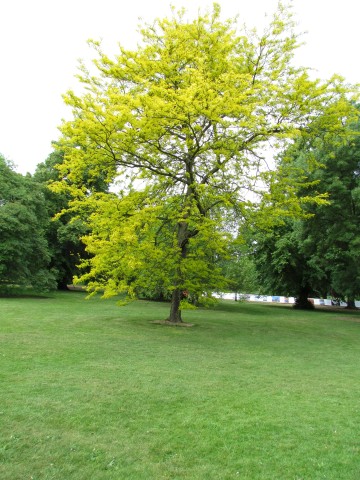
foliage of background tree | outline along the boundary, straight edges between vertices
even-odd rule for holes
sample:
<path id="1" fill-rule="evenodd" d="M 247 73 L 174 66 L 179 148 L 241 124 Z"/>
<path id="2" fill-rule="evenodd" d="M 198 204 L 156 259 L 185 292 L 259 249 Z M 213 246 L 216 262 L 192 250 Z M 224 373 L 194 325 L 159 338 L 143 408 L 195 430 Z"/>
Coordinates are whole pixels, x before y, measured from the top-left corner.
<path id="1" fill-rule="evenodd" d="M 259 282 L 253 253 L 246 245 L 243 240 L 239 242 L 234 241 L 228 248 L 228 256 L 221 261 L 223 274 L 227 281 L 227 286 L 226 290 L 235 293 L 235 300 L 238 300 L 238 294 L 258 293 L 259 289 Z"/>
<path id="2" fill-rule="evenodd" d="M 29 176 L 23 176 L 15 172 L 11 163 L 7 162 L 4 157 L 0 155 L 0 289 L 4 291 L 16 287 L 32 287 L 43 290 L 55 287 L 54 276 L 49 266 L 50 256 L 45 234 L 49 221 L 45 205 L 42 187 Z"/>
<path id="3" fill-rule="evenodd" d="M 357 124 L 351 126 L 354 135 L 334 148 L 330 148 L 324 145 L 314 149 L 314 155 L 323 163 L 324 167 L 315 171 L 313 177 L 318 182 L 317 191 L 329 193 L 329 205 L 309 207 L 309 211 L 315 215 L 306 222 L 306 238 L 304 244 L 304 252 L 311 259 L 312 269 L 321 268 L 328 280 L 328 292 L 348 301 L 349 306 L 354 305 L 354 300 L 360 296 L 360 135 L 360 124 L 358 120 Z"/>
<path id="4" fill-rule="evenodd" d="M 67 208 L 69 203 L 70 197 L 66 192 L 53 192 L 48 187 L 49 182 L 55 181 L 59 179 L 59 170 L 55 167 L 63 162 L 63 153 L 60 151 L 53 151 L 44 162 L 38 164 L 37 168 L 34 175 L 34 180 L 43 185 L 44 199 L 49 221 L 46 231 L 46 238 L 48 243 L 50 258 L 50 266 L 56 277 L 57 287 L 60 289 L 66 289 L 68 285 L 72 283 L 74 276 L 79 273 L 78 265 L 82 258 L 86 258 L 86 254 L 84 245 L 81 241 L 81 237 L 87 233 L 87 229 L 83 221 L 69 212 L 55 218 L 57 214 Z"/>
<path id="5" fill-rule="evenodd" d="M 359 122 L 355 124 L 345 125 L 341 136 L 324 131 L 321 136 L 301 140 L 286 151 L 283 158 L 291 157 L 293 162 L 301 167 L 312 158 L 314 167 L 312 171 L 306 172 L 310 181 L 307 187 L 299 190 L 300 196 L 312 193 L 328 194 L 328 204 L 310 204 L 306 206 L 306 213 L 311 215 L 304 218 L 295 220 L 288 219 L 268 230 L 257 232 L 255 246 L 257 267 L 263 288 L 279 294 L 298 296 L 297 306 L 308 307 L 307 297 L 314 295 L 324 298 L 329 295 L 338 297 L 347 301 L 349 306 L 353 306 L 355 297 L 360 295 L 360 179 L 360 149 Z"/>
<path id="6" fill-rule="evenodd" d="M 304 253 L 303 247 L 304 243 L 304 223 L 306 220 L 287 218 L 281 223 L 275 225 L 266 231 L 260 230 L 252 237 L 253 242 L 253 256 L 258 274 L 258 280 L 261 286 L 262 293 L 290 296 L 296 296 L 296 301 L 295 305 L 300 308 L 313 308 L 312 304 L 307 299 L 313 295 L 316 290 L 318 277 L 309 264 L 309 259 Z"/>
<path id="7" fill-rule="evenodd" d="M 73 195 L 80 209 L 87 201 L 94 212 L 90 220 L 92 232 L 86 239 L 87 249 L 94 257 L 85 264 L 91 270 L 84 277 L 92 291 L 103 290 L 107 296 L 123 290 L 134 295 L 139 287 L 160 279 L 172 295 L 170 322 L 180 322 L 185 290 L 196 296 L 222 285 L 222 276 L 212 267 L 211 256 L 221 256 L 231 238 L 223 231 L 225 222 L 216 214 L 220 206 L 236 212 L 239 218 L 250 215 L 258 194 L 271 184 L 269 201 L 275 216 L 283 210 L 298 211 L 296 186 L 264 170 L 263 150 L 271 141 L 279 142 L 296 137 L 301 130 L 318 128 L 320 118 L 322 128 L 338 129 L 343 117 L 350 114 L 349 104 L 345 100 L 347 90 L 338 77 L 324 83 L 310 79 L 305 68 L 293 67 L 292 58 L 298 43 L 289 11 L 281 6 L 262 35 L 250 30 L 237 33 L 235 21 L 220 21 L 220 7 L 215 3 L 213 11 L 188 22 L 183 11 L 169 19 L 159 20 L 141 30 L 143 43 L 134 52 L 121 48 L 115 59 L 110 59 L 95 41 L 97 77 L 83 65 L 79 78 L 87 90 L 82 96 L 69 91 L 64 100 L 73 108 L 73 120 L 63 123 L 61 145 L 66 157 L 61 169 L 67 187 L 71 182 Z M 123 192 L 110 200 L 93 194 L 90 187 L 80 184 L 85 175 L 94 182 L 101 175 L 110 183 L 120 176 Z M 134 192 L 134 184 L 139 189 L 146 185 L 141 192 Z"/>

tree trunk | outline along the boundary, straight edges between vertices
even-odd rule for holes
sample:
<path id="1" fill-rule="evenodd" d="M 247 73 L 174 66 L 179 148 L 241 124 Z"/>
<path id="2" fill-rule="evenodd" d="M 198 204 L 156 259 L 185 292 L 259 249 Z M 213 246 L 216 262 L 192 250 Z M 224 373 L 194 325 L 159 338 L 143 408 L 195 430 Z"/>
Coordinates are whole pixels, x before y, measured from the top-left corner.
<path id="1" fill-rule="evenodd" d="M 356 309 L 355 300 L 356 299 L 351 298 L 347 298 L 347 307 L 345 308 L 352 309 Z"/>
<path id="2" fill-rule="evenodd" d="M 296 298 L 294 306 L 294 308 L 299 309 L 305 309 L 307 310 L 314 309 L 314 304 L 309 301 L 308 297 L 310 292 L 310 288 L 307 286 L 300 288 L 299 294 Z"/>
<path id="3" fill-rule="evenodd" d="M 167 320 L 168 321 L 172 323 L 182 323 L 182 319 L 180 307 L 180 303 L 182 298 L 182 292 L 179 288 L 175 288 L 172 294 L 171 305 L 170 310 L 170 314 Z"/>
<path id="4" fill-rule="evenodd" d="M 181 287 L 182 282 L 180 264 L 178 270 L 178 275 L 173 292 L 171 301 L 170 314 L 167 320 L 172 323 L 182 323 L 182 319 L 180 307 L 180 303 L 183 297 L 183 291 Z M 188 228 L 188 225 L 186 221 L 183 221 L 178 223 L 177 242 L 181 252 L 180 258 L 180 262 L 187 257 L 187 247 L 189 240 L 190 236 Z"/>
<path id="5" fill-rule="evenodd" d="M 62 279 L 58 282 L 57 287 L 57 289 L 60 290 L 69 290 L 67 279 Z"/>
<path id="6" fill-rule="evenodd" d="M 182 299 L 188 296 L 188 292 L 184 293 L 184 280 L 181 265 L 182 261 L 187 258 L 189 239 L 199 234 L 197 229 L 190 231 L 189 226 L 188 219 L 191 213 L 192 203 L 195 198 L 195 193 L 192 185 L 194 182 L 194 175 L 192 169 L 192 159 L 186 163 L 186 168 L 189 180 L 187 187 L 185 202 L 182 214 L 182 220 L 178 222 L 177 229 L 177 244 L 180 250 L 180 255 L 176 281 L 175 280 L 171 303 L 170 314 L 167 320 L 172 323 L 182 323 L 182 320 L 180 306 Z M 196 203 L 198 210 L 201 215 L 206 215 L 197 199 Z"/>

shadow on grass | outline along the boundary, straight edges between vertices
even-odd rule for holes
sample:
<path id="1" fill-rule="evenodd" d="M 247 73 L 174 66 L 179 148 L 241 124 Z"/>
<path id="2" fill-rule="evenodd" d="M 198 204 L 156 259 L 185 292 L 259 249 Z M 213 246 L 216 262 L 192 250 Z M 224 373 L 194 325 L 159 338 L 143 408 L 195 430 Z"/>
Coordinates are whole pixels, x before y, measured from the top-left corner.
<path id="1" fill-rule="evenodd" d="M 243 302 L 239 302 L 224 300 L 214 307 L 214 311 L 220 311 L 232 313 L 245 313 L 249 315 L 263 315 L 265 316 L 269 314 L 269 310 L 277 311 L 299 312 L 307 313 L 316 315 L 320 314 L 339 315 L 360 316 L 360 309 L 347 309 L 346 307 L 326 306 L 317 306 L 313 309 L 297 309 L 293 308 L 293 305 L 287 304 L 263 303 Z"/>
<path id="2" fill-rule="evenodd" d="M 1 294 L 0 292 L 0 299 L 2 298 L 18 300 L 19 299 L 37 299 L 41 300 L 48 299 L 54 299 L 55 297 L 49 295 L 39 294 Z"/>
<path id="3" fill-rule="evenodd" d="M 269 307 L 276 309 L 281 309 L 288 308 L 291 310 L 298 312 L 305 312 L 317 314 L 322 314 L 327 313 L 325 314 L 331 313 L 329 314 L 339 315 L 339 313 L 346 315 L 355 315 L 360 314 L 360 309 L 356 308 L 339 307 L 333 306 L 317 305 L 312 309 L 302 309 L 300 308 L 296 309 L 291 305 L 268 304 Z"/>
<path id="4" fill-rule="evenodd" d="M 88 293 L 83 289 L 61 289 L 48 291 L 46 292 L 36 291 L 29 289 L 22 289 L 10 288 L 6 290 L 0 291 L 0 298 L 13 299 L 55 299 L 57 295 L 63 293 L 67 295 L 76 295 L 80 294 L 85 297 Z"/>
<path id="5" fill-rule="evenodd" d="M 7 287 L 0 289 L 0 298 L 13 299 L 54 299 L 53 291 L 37 291 L 30 288 L 12 287 Z"/>

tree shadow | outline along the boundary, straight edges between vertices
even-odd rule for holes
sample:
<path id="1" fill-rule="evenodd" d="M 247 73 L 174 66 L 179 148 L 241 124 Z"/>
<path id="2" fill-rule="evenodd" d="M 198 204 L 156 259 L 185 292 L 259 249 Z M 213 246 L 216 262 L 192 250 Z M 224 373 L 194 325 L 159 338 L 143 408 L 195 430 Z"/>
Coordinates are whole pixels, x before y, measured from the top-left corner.
<path id="1" fill-rule="evenodd" d="M 8 294 L 10 293 L 4 294 L 0 293 L 0 300 L 1 298 L 8 299 L 15 299 L 13 300 L 20 299 L 37 299 L 41 300 L 46 299 L 54 299 L 55 297 L 49 295 L 41 294 Z"/>

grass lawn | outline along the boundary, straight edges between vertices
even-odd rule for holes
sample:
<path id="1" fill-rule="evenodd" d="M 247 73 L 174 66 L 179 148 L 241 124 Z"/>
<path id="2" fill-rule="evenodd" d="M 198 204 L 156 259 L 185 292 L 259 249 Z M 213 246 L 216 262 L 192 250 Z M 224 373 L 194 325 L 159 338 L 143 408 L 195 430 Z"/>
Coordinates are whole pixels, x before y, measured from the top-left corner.
<path id="1" fill-rule="evenodd" d="M 360 313 L 341 310 L 300 312 L 286 306 L 224 302 L 215 309 L 184 312 L 186 320 L 196 324 L 193 328 L 169 327 L 150 323 L 167 317 L 169 305 L 149 302 L 135 302 L 125 307 L 116 307 L 114 300 L 84 300 L 84 293 L 55 293 L 47 298 L 0 298 L 0 480 L 231 480 L 301 480 L 359 480 L 360 473 Z"/>

